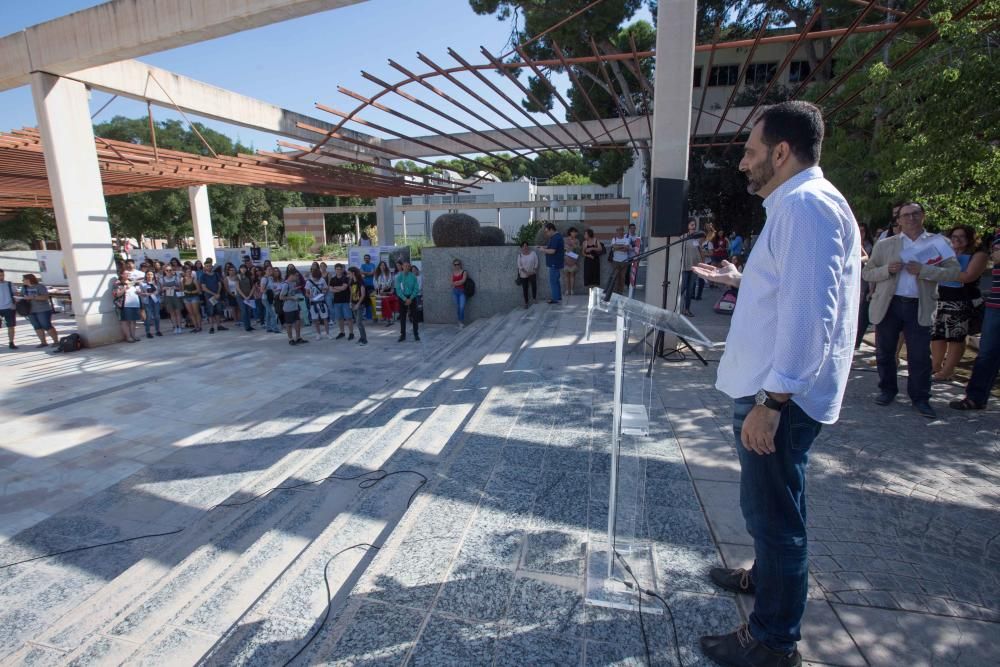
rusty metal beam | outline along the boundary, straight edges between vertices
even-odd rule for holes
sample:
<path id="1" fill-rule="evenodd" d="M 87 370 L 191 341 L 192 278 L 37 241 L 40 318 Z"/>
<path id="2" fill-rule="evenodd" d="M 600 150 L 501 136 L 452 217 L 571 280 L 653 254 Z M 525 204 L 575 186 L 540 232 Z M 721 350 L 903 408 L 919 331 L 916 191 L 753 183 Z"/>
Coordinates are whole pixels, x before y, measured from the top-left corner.
<path id="1" fill-rule="evenodd" d="M 572 67 L 566 64 L 566 59 L 562 51 L 557 42 L 553 39 L 552 44 L 555 51 L 577 90 L 582 96 L 584 100 L 591 112 L 598 121 L 603 131 L 607 136 L 611 143 L 615 143 L 611 134 L 604 122 L 602 115 L 596 108 L 586 89 L 575 73 Z"/>
<path id="2" fill-rule="evenodd" d="M 560 103 L 576 122 L 582 123 L 582 120 L 571 107 L 551 82 L 541 71 L 538 67 L 531 63 L 524 51 L 519 47 L 517 47 L 517 53 L 523 59 L 529 62 L 532 71 L 544 84 L 552 93 Z M 586 125 L 582 125 L 584 131 L 592 142 L 596 144 L 598 141 L 594 135 L 590 132 Z M 552 113 L 546 112 L 549 117 L 553 118 Z"/>

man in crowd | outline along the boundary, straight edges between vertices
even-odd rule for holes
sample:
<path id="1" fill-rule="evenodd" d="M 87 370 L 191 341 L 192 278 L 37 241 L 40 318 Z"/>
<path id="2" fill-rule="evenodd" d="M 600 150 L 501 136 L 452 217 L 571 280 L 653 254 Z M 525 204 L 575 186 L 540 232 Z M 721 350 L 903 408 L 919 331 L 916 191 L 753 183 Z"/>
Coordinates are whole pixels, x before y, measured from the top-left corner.
<path id="1" fill-rule="evenodd" d="M 376 268 L 376 264 L 372 262 L 371 256 L 365 253 L 360 269 L 361 270 L 366 291 L 369 295 L 374 294 L 374 272 Z M 364 317 L 369 320 L 372 319 L 371 304 L 370 300 L 366 300 L 364 308 Z"/>
<path id="2" fill-rule="evenodd" d="M 930 338 L 937 298 L 938 282 L 955 280 L 962 270 L 950 243 L 941 235 L 928 232 L 924 229 L 925 213 L 922 204 L 910 201 L 899 208 L 898 218 L 901 232 L 878 242 L 864 268 L 863 276 L 866 281 L 876 284 L 869 311 L 871 321 L 876 327 L 876 353 L 880 394 L 874 399 L 876 404 L 884 406 L 892 403 L 898 391 L 896 351 L 901 332 L 906 342 L 908 370 L 907 392 L 915 410 L 924 417 L 933 419 L 937 414 L 930 404 L 931 372 Z"/>
<path id="3" fill-rule="evenodd" d="M 333 295 L 333 311 L 330 315 L 331 319 L 336 319 L 339 329 L 336 339 L 343 339 L 345 335 L 345 321 L 349 330 L 348 340 L 354 340 L 354 325 L 353 314 L 350 308 L 350 281 L 345 272 L 343 264 L 337 263 L 334 268 L 336 273 L 329 278 L 330 289 Z"/>
<path id="4" fill-rule="evenodd" d="M 216 329 L 220 331 L 228 330 L 221 323 L 221 318 L 223 313 L 222 280 L 220 272 L 215 269 L 212 258 L 207 258 L 204 262 L 204 270 L 200 279 L 205 305 L 206 314 L 210 324 L 210 334 L 214 334 Z"/>
<path id="5" fill-rule="evenodd" d="M 545 260 L 549 275 L 549 283 L 551 295 L 548 303 L 557 305 L 561 303 L 561 287 L 560 282 L 561 272 L 564 266 L 565 247 L 563 238 L 553 223 L 547 221 L 543 227 L 543 234 L 547 241 L 546 246 L 538 246 L 537 249 L 545 255 Z"/>
<path id="6" fill-rule="evenodd" d="M 417 301 L 420 291 L 418 280 L 411 270 L 411 262 L 407 259 L 403 259 L 401 270 L 397 276 L 395 288 L 396 294 L 400 302 L 400 332 L 399 343 L 406 340 L 406 322 L 408 314 L 412 323 L 414 340 L 420 342 L 417 312 Z"/>
<path id="7" fill-rule="evenodd" d="M 985 408 L 991 392 L 1000 371 L 1000 229 L 998 229 L 991 245 L 992 277 L 991 288 L 985 297 L 985 310 L 978 353 L 969 382 L 963 399 L 949 403 L 949 407 L 958 410 L 980 410 Z"/>
<path id="8" fill-rule="evenodd" d="M 726 259 L 719 265 L 699 264 L 692 269 L 706 279 L 740 288 L 740 296 L 718 371 L 717 388 L 734 399 L 734 429 L 741 466 L 740 506 L 754 543 L 755 561 L 752 570 L 715 568 L 709 575 L 716 584 L 728 590 L 757 595 L 748 624 L 727 635 L 701 637 L 702 652 L 718 664 L 742 667 L 797 667 L 802 661 L 797 649 L 808 586 L 805 481 L 809 448 L 823 425 L 837 422 L 851 365 L 860 290 L 860 239 L 857 223 L 845 199 L 824 176 L 818 165 L 825 126 L 818 108 L 808 102 L 793 101 L 765 108 L 754 124 L 739 168 L 748 178 L 748 191 L 763 198 L 768 220 L 760 236 L 760 247 L 742 274 Z"/>
<path id="9" fill-rule="evenodd" d="M 8 338 L 9 341 L 8 346 L 10 350 L 17 350 L 18 346 L 14 343 L 15 337 L 16 314 L 14 293 L 15 295 L 15 291 L 11 282 L 5 280 L 5 273 L 3 269 L 0 269 L 0 319 L 7 328 Z"/>
<path id="10" fill-rule="evenodd" d="M 125 268 L 125 271 L 132 282 L 138 282 L 144 278 L 144 272 L 140 270 L 136 269 L 135 262 L 133 259 L 127 259 L 124 264 Z"/>

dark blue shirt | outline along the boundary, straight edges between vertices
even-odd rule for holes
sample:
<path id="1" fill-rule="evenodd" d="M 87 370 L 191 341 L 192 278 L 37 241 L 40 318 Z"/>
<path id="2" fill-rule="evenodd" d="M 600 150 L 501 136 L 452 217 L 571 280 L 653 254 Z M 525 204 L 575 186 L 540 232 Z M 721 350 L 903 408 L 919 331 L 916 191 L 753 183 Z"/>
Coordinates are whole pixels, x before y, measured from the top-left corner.
<path id="1" fill-rule="evenodd" d="M 212 271 L 213 272 L 204 271 L 200 281 L 203 286 L 214 293 L 219 292 L 221 280 L 218 272 Z"/>
<path id="2" fill-rule="evenodd" d="M 545 257 L 546 267 L 561 269 L 564 267 L 564 241 L 562 236 L 557 231 L 549 239 L 546 248 L 556 250 L 553 254 L 546 253 Z"/>

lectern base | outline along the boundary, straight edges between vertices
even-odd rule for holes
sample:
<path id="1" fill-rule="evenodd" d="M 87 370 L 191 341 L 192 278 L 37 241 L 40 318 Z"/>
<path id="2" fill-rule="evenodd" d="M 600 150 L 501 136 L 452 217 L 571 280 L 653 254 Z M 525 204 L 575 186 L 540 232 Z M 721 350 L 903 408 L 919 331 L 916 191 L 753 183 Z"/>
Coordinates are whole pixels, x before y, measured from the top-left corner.
<path id="1" fill-rule="evenodd" d="M 585 603 L 592 605 L 634 611 L 638 611 L 638 594 L 634 587 L 630 590 L 622 582 L 626 581 L 634 585 L 633 578 L 609 549 L 607 542 L 599 541 L 588 542 L 586 565 L 587 573 Z M 650 545 L 637 543 L 627 544 L 618 541 L 615 548 L 631 569 L 642 588 L 656 591 L 652 551 Z M 651 602 L 643 606 L 642 613 L 662 614 L 662 606 Z M 611 574 L 609 578 L 609 559 L 612 563 Z"/>

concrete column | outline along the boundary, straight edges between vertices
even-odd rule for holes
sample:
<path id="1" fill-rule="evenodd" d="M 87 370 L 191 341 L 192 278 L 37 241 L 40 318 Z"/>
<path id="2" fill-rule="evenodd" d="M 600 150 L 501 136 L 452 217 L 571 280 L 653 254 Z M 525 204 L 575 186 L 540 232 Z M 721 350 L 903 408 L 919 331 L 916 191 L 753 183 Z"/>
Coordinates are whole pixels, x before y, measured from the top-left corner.
<path id="1" fill-rule="evenodd" d="M 78 82 L 35 71 L 31 75 L 33 99 L 43 145 L 46 168 L 78 331 L 89 347 L 116 342 L 121 338 L 110 289 L 115 270 L 110 230 L 95 146 L 86 87 Z"/>
<path id="2" fill-rule="evenodd" d="M 404 209 L 401 213 L 402 215 L 402 234 L 404 242 L 406 241 L 407 237 L 406 213 Z"/>
<path id="3" fill-rule="evenodd" d="M 215 248 L 207 185 L 188 186 L 190 208 L 193 224 L 197 258 L 202 261 L 209 257 L 215 260 Z"/>
<path id="4" fill-rule="evenodd" d="M 689 138 L 690 134 L 696 19 L 696 0 L 660 0 L 656 45 L 655 97 L 654 104 L 651 177 L 686 179 L 688 174 Z M 650 258 L 647 269 L 646 302 L 659 308 L 662 304 L 663 282 L 667 253 L 660 253 Z M 677 245 L 670 249 L 667 304 L 668 309 L 674 310 L 680 281 L 681 246 Z M 650 249 L 664 245 L 670 238 L 650 238 Z"/>
<path id="5" fill-rule="evenodd" d="M 375 199 L 377 232 L 378 240 L 378 245 L 389 246 L 394 245 L 395 241 L 395 223 L 393 205 L 393 199 L 386 197 Z M 375 168 L 375 173 L 383 175 L 393 175 L 386 170 Z M 380 159 L 381 164 L 390 165 L 390 160 Z"/>

